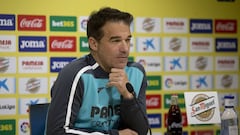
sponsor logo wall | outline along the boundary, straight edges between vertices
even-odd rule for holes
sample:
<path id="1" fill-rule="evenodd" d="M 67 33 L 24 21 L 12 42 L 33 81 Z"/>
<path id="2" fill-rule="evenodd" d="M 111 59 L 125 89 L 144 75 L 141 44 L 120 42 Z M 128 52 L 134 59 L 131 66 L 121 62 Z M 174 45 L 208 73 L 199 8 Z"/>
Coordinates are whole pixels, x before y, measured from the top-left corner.
<path id="1" fill-rule="evenodd" d="M 167 114 L 170 103 L 170 98 L 171 94 L 175 93 L 179 94 L 179 104 L 183 113 L 183 129 L 185 135 L 205 134 L 211 135 L 218 134 L 220 129 L 219 125 L 201 125 L 197 131 L 196 125 L 188 125 L 185 107 L 184 97 L 183 93 L 187 91 L 217 91 L 219 95 L 220 108 L 223 109 L 223 96 L 229 94 L 234 95 L 236 108 L 239 113 L 240 67 L 239 34 L 238 27 L 240 20 L 236 18 L 227 19 L 223 18 L 219 18 L 177 17 L 135 16 L 134 21 L 131 28 L 133 36 L 131 43 L 131 53 L 129 59 L 141 63 L 147 72 L 148 86 L 146 100 L 148 119 L 152 128 L 153 134 L 160 135 L 164 135 L 166 131 L 166 124 Z M 50 102 L 50 89 L 54 82 L 59 71 L 66 65 L 73 60 L 82 56 L 89 52 L 86 34 L 86 25 L 88 17 L 84 14 L 77 16 L 54 14 L 23 14 L 9 13 L 7 14 L 0 14 L 0 134 L 5 135 L 12 134 L 29 135 L 28 105 L 41 103 Z"/>

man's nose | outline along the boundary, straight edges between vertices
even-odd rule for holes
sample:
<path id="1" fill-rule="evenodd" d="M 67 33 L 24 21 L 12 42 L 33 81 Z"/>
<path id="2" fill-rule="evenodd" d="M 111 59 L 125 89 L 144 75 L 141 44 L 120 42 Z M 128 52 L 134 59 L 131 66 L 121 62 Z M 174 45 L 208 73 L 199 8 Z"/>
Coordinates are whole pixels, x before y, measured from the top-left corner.
<path id="1" fill-rule="evenodd" d="M 129 51 L 130 43 L 124 40 L 123 39 L 120 49 L 122 51 Z"/>

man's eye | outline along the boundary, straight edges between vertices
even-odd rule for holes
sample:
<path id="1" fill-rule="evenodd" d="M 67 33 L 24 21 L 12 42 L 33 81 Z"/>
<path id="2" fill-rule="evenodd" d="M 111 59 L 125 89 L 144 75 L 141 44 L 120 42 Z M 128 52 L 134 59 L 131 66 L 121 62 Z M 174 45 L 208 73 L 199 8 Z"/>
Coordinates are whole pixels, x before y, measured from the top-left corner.
<path id="1" fill-rule="evenodd" d="M 112 42 L 121 42 L 121 40 L 115 39 L 117 40 L 112 40 Z"/>
<path id="2" fill-rule="evenodd" d="M 131 40 L 132 39 L 126 39 L 126 41 L 128 44 Z"/>

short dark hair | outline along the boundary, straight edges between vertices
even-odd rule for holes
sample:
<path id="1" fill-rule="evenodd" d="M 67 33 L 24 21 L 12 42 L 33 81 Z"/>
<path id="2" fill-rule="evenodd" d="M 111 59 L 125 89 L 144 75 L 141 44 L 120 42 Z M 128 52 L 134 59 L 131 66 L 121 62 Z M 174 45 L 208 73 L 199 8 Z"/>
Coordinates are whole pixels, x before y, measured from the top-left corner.
<path id="1" fill-rule="evenodd" d="M 87 25 L 87 37 L 93 37 L 98 41 L 100 41 L 103 36 L 104 32 L 103 34 L 102 28 L 106 23 L 107 22 L 117 22 L 122 21 L 126 24 L 130 26 L 132 21 L 133 21 L 133 16 L 129 13 L 121 11 L 120 10 L 108 7 L 104 7 L 106 8 L 102 8 L 98 11 L 93 11 L 89 17 Z"/>

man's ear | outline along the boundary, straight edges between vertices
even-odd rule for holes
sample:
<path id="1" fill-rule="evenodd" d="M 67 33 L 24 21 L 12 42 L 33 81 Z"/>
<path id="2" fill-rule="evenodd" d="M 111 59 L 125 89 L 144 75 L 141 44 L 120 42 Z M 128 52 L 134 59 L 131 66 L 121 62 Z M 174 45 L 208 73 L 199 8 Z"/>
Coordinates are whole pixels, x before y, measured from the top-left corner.
<path id="1" fill-rule="evenodd" d="M 91 37 L 90 36 L 88 40 L 89 46 L 90 48 L 95 51 L 97 50 L 97 46 L 98 42 L 94 39 L 96 38 Z"/>

